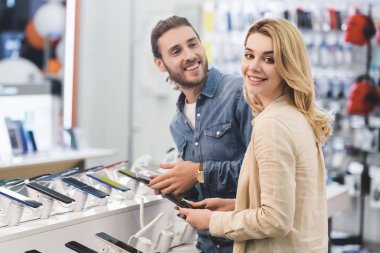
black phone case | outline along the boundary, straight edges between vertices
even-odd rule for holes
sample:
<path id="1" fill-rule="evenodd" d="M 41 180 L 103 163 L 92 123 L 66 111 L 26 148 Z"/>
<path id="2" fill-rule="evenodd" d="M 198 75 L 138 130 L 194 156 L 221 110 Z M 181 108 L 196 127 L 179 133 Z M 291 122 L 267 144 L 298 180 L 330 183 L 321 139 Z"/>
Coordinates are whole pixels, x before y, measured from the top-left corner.
<path id="1" fill-rule="evenodd" d="M 26 186 L 31 188 L 46 195 L 64 203 L 68 204 L 74 202 L 75 200 L 71 198 L 56 191 L 44 186 L 34 182 L 30 183 L 29 182 Z"/>
<path id="2" fill-rule="evenodd" d="M 62 178 L 62 181 L 79 189 L 85 192 L 93 195 L 99 198 L 103 198 L 107 196 L 109 196 L 109 194 L 97 189 L 82 182 L 74 178 L 70 177 L 65 177 L 67 178 Z"/>
<path id="3" fill-rule="evenodd" d="M 123 170 L 119 170 L 118 172 L 131 178 L 138 181 L 143 183 L 145 184 L 149 184 L 150 180 L 151 179 L 145 178 L 147 177 L 138 176 L 133 172 L 127 169 L 121 169 Z"/>
<path id="4" fill-rule="evenodd" d="M 195 208 L 192 206 L 187 202 L 183 199 L 177 196 L 172 193 L 165 193 L 167 194 L 162 194 L 163 197 L 169 200 L 178 206 L 182 208 L 193 208 L 191 209 Z"/>
<path id="5" fill-rule="evenodd" d="M 117 239 L 103 232 L 100 232 L 95 235 L 110 243 L 122 249 L 128 251 L 126 252 L 134 253 L 138 253 L 138 250 L 135 248 L 125 243 L 124 242 Z"/>
<path id="6" fill-rule="evenodd" d="M 95 251 L 75 241 L 71 241 L 67 243 L 66 242 L 65 246 L 70 249 L 78 253 L 97 253 L 97 251 Z"/>

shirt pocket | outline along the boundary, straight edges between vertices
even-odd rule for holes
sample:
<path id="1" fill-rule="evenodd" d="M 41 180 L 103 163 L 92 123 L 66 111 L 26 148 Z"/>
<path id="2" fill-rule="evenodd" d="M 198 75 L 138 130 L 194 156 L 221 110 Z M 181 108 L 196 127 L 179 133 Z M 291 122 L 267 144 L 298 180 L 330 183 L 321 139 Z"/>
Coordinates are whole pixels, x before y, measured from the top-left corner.
<path id="1" fill-rule="evenodd" d="M 231 129 L 232 125 L 232 124 L 228 122 L 229 123 L 220 123 L 216 125 L 211 126 L 205 129 L 205 135 L 211 137 L 216 138 L 220 138 L 225 135 L 228 131 L 229 130 Z"/>
<path id="2" fill-rule="evenodd" d="M 212 125 L 205 128 L 204 132 L 205 140 L 202 144 L 204 159 L 207 158 L 206 160 L 221 161 L 226 161 L 236 159 L 239 153 L 238 145 L 237 143 L 237 139 L 234 132 L 233 126 L 231 122 L 223 122 L 216 124 Z"/>

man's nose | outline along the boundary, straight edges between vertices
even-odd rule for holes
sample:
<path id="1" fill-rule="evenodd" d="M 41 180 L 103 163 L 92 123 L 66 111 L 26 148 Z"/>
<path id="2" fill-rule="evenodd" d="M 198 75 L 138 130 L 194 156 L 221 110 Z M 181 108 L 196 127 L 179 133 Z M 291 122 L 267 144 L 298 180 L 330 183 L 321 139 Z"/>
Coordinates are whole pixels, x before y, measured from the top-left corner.
<path id="1" fill-rule="evenodd" d="M 190 60 L 194 59 L 196 55 L 194 51 L 192 49 L 188 48 L 187 47 L 184 51 L 185 58 L 186 60 Z"/>

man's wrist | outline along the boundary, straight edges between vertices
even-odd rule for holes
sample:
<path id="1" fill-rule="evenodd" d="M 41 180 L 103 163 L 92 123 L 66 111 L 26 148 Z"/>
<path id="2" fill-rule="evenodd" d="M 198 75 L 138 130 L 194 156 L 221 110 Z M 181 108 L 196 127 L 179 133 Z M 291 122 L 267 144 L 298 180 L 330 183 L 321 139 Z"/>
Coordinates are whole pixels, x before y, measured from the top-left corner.
<path id="1" fill-rule="evenodd" d="M 197 183 L 204 183 L 205 181 L 204 176 L 203 163 L 199 163 L 198 168 L 196 175 L 196 179 Z"/>

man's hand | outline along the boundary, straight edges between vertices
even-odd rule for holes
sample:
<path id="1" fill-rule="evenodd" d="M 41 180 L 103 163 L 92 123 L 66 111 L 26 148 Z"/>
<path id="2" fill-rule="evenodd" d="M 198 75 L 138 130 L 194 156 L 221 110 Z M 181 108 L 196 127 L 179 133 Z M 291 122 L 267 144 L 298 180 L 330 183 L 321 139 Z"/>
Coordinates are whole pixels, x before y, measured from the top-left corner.
<path id="1" fill-rule="evenodd" d="M 196 178 L 196 174 L 199 168 L 199 164 L 188 161 L 182 161 L 174 163 L 160 164 L 159 167 L 164 169 L 168 169 L 168 171 L 161 175 L 154 177 L 150 177 L 152 178 L 149 185 L 156 193 L 167 193 L 172 192 L 176 195 L 180 195 L 190 189 L 193 185 L 197 183 Z"/>
<path id="2" fill-rule="evenodd" d="M 235 199 L 231 199 L 213 198 L 208 198 L 198 202 L 187 201 L 194 207 L 197 208 L 203 208 L 208 209 L 212 211 L 233 211 L 234 209 L 235 203 Z"/>
<path id="3" fill-rule="evenodd" d="M 179 208 L 179 210 L 181 217 L 185 218 L 186 216 L 186 221 L 193 227 L 196 229 L 201 230 L 208 230 L 209 228 L 210 218 L 212 213 L 213 212 L 207 209 L 193 209 Z"/>

